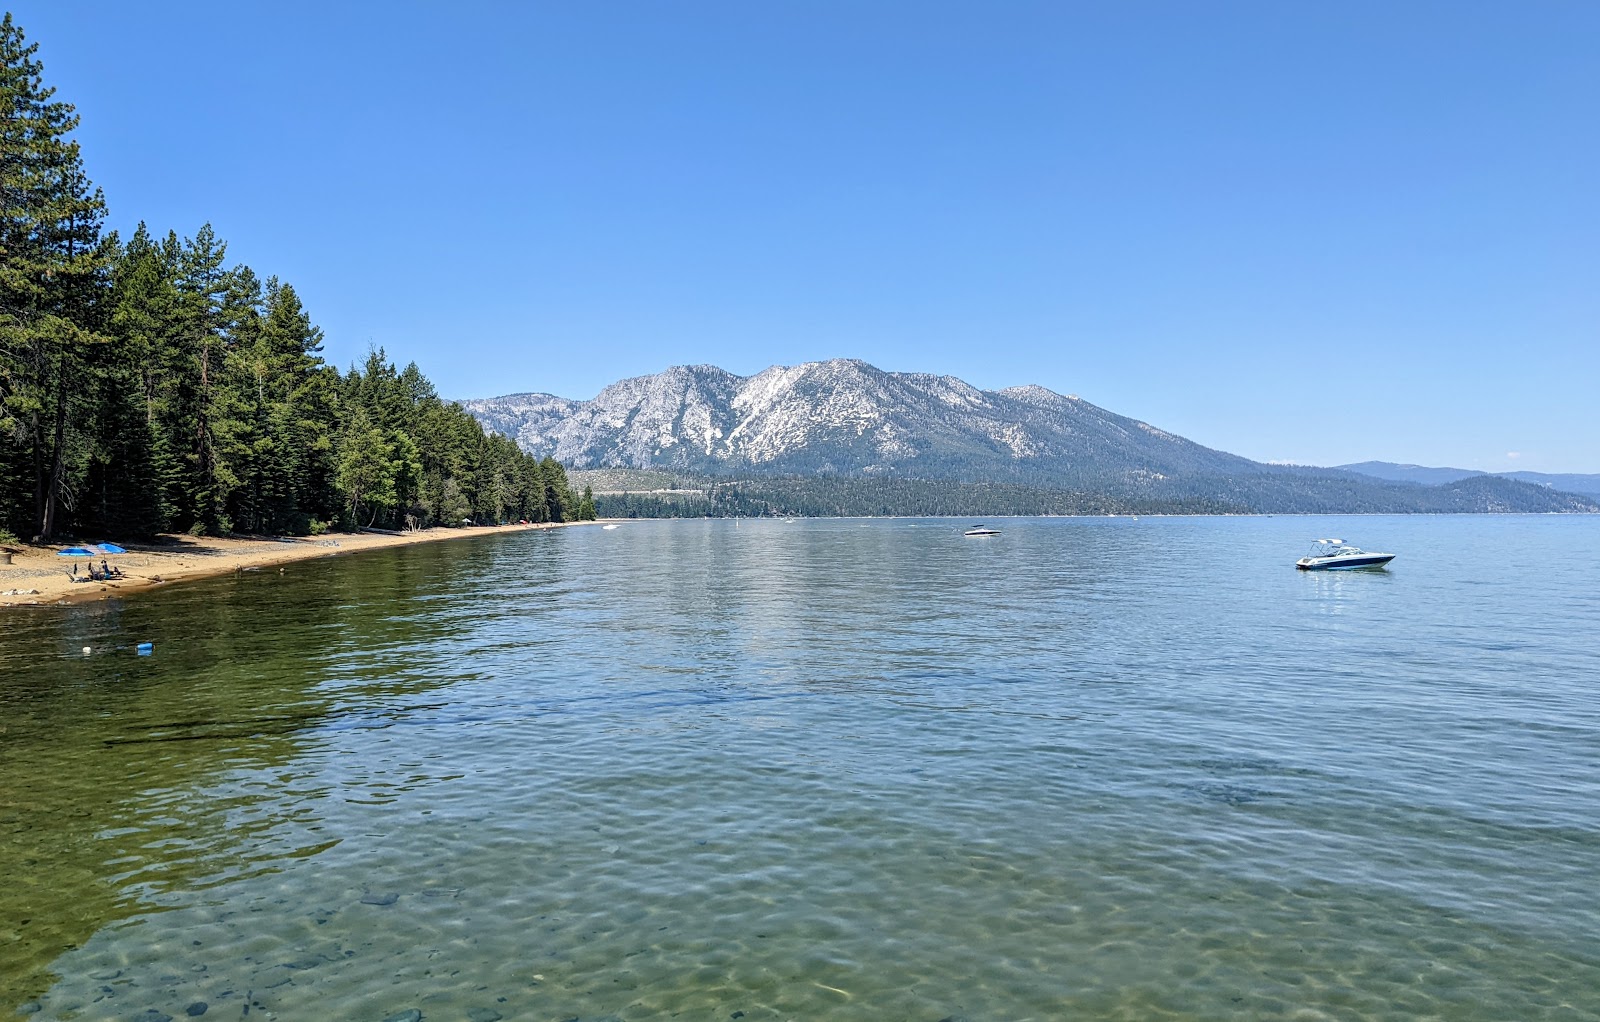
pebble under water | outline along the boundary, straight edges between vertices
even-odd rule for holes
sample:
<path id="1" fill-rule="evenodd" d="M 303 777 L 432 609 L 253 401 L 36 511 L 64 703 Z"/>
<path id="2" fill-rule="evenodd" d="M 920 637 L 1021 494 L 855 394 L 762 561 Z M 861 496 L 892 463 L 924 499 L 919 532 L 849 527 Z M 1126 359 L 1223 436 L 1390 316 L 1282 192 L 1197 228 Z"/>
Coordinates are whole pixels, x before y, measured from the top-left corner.
<path id="1" fill-rule="evenodd" d="M 647 1020 L 1600 1019 L 1600 519 L 1575 517 L 1000 519 L 1000 536 L 967 540 L 952 520 L 644 522 L 438 543 L 318 560 L 84 606 L 7 612 L 0 648 L 0 1009 L 39 1019 Z M 1311 538 L 1331 534 L 1400 554 L 1388 572 L 1300 573 L 1291 566 Z"/>

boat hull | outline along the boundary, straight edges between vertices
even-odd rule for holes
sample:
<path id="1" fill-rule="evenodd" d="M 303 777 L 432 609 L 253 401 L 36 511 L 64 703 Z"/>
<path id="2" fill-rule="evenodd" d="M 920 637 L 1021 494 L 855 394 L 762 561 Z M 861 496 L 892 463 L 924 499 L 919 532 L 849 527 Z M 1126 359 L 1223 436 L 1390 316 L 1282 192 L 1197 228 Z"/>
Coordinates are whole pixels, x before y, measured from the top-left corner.
<path id="1" fill-rule="evenodd" d="M 1357 556 L 1317 558 L 1303 558 L 1295 564 L 1298 570 L 1349 570 L 1365 568 L 1382 568 L 1394 558 L 1394 554 L 1362 554 Z"/>

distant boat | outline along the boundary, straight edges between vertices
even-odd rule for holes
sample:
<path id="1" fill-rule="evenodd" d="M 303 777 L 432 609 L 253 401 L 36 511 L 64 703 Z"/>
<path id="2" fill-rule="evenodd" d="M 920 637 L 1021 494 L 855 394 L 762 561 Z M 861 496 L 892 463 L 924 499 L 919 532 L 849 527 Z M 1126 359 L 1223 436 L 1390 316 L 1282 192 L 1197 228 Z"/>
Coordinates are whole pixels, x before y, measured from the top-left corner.
<path id="1" fill-rule="evenodd" d="M 601 527 L 605 531 L 614 530 L 620 527 L 616 524 L 606 524 Z"/>
<path id="2" fill-rule="evenodd" d="M 1315 540 L 1310 554 L 1298 560 L 1295 567 L 1300 570 L 1344 570 L 1362 568 L 1378 569 L 1383 567 L 1397 555 L 1364 551 L 1337 538 Z"/>
<path id="3" fill-rule="evenodd" d="M 970 528 L 963 533 L 964 537 L 974 537 L 995 536 L 1000 534 L 999 530 L 994 529 L 986 526 L 979 525 Z"/>

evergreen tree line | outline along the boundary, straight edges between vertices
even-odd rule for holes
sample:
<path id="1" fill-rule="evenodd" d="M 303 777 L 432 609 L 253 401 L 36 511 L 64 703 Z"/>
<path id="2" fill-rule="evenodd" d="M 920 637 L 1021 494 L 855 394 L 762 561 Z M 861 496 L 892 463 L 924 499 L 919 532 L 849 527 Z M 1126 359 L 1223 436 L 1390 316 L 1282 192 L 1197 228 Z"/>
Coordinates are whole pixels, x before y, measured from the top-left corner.
<path id="1" fill-rule="evenodd" d="M 947 481 L 828 476 L 754 479 L 731 482 L 707 482 L 699 494 L 603 493 L 594 497 L 598 511 L 607 518 L 738 517 L 865 517 L 882 516 L 941 517 L 1138 514 L 1200 514 L 1239 513 L 1241 506 L 1200 498 L 1146 499 L 1101 493 L 1045 489 L 1009 483 L 967 483 Z"/>
<path id="2" fill-rule="evenodd" d="M 982 483 L 838 475 L 723 479 L 671 477 L 672 487 L 691 492 L 607 492 L 594 497 L 600 514 L 613 518 L 875 516 L 996 516 L 1140 514 L 1378 513 L 1399 514 L 1508 512 L 1535 513 L 1595 513 L 1600 503 L 1589 497 L 1498 477 L 1480 476 L 1436 486 L 1386 482 L 1349 475 L 1306 472 L 1183 477 L 1153 481 L 1107 478 L 1095 489 L 1074 490 L 1001 482 Z"/>
<path id="3" fill-rule="evenodd" d="M 104 229 L 104 196 L 88 179 L 73 133 L 79 117 L 45 85 L 36 52 L 8 12 L 0 23 L 0 533 L 49 540 L 62 534 L 143 535 L 158 532 L 307 534 L 331 527 L 399 528 L 509 520 L 560 521 L 594 516 L 593 500 L 576 498 L 559 463 L 532 458 L 438 395 L 413 363 L 398 371 L 380 348 L 344 374 L 321 359 L 323 338 L 290 284 L 227 261 L 225 245 L 207 224 L 191 238 L 153 236 L 142 223 L 127 241 Z"/>

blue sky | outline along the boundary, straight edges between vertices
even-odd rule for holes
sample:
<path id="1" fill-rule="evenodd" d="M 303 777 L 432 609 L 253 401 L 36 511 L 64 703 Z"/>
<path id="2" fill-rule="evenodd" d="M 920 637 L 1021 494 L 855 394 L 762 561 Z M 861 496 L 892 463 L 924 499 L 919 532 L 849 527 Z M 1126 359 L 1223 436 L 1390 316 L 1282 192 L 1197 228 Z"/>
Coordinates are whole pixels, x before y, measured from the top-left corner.
<path id="1" fill-rule="evenodd" d="M 1600 472 L 1600 60 L 1600 4 L 1576 0 L 1529 3 L 660 3 L 149 3 L 18 0 L 10 4 L 63 98 L 79 106 L 87 164 L 124 232 L 142 219 L 161 232 L 213 223 L 234 259 L 293 283 L 328 336 L 327 356 L 346 365 L 372 345 L 419 364 L 449 397 L 537 390 L 584 398 L 618 378 L 701 361 L 748 374 L 770 365 L 848 355 L 891 369 L 954 374 L 985 388 L 1035 382 L 1248 457 L 1326 464 L 1374 458 L 1490 469 Z"/>

